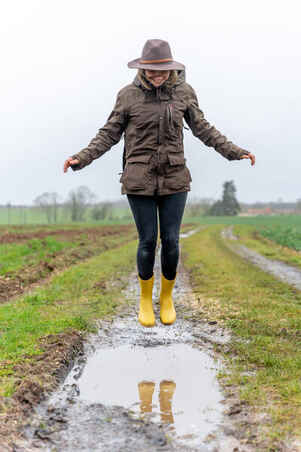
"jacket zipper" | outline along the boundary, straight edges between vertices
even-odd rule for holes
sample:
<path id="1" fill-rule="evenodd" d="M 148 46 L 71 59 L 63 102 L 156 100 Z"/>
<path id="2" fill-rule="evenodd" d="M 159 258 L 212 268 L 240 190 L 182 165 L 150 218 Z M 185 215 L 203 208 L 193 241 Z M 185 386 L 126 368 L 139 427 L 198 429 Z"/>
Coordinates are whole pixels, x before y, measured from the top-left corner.
<path id="1" fill-rule="evenodd" d="M 161 120 L 161 111 L 160 111 L 161 109 L 159 108 L 159 115 L 158 130 L 157 141 L 159 145 L 161 143 L 160 136 Z M 158 88 L 156 88 L 156 99 L 159 104 L 160 104 L 160 98 L 159 93 L 160 87 Z"/>

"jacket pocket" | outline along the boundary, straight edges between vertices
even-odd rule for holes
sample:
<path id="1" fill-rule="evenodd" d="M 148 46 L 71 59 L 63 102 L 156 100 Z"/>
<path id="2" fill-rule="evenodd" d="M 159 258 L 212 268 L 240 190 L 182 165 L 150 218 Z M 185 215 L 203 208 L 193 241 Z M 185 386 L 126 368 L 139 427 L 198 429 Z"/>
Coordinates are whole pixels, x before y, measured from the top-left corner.
<path id="1" fill-rule="evenodd" d="M 176 166 L 185 165 L 185 159 L 183 154 L 174 153 L 170 153 L 169 152 L 168 157 L 169 166 L 173 167 Z"/>
<path id="2" fill-rule="evenodd" d="M 172 190 L 189 189 L 189 185 L 192 179 L 190 173 L 189 169 L 185 166 L 185 159 L 183 154 L 173 153 L 168 153 L 168 162 L 166 167 L 164 185 L 166 189 Z"/>
<path id="3" fill-rule="evenodd" d="M 142 155 L 140 156 L 132 156 L 127 159 L 126 162 L 125 168 L 120 179 L 120 181 L 124 186 L 127 191 L 133 191 L 144 190 L 147 186 L 150 180 L 149 163 L 151 155 Z"/>

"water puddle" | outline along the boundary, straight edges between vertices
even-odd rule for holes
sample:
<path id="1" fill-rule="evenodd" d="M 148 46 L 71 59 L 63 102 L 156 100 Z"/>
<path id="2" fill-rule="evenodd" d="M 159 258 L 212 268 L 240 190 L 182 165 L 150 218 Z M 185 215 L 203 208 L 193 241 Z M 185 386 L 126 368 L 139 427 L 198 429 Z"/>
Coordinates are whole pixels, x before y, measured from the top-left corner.
<path id="1" fill-rule="evenodd" d="M 77 384 L 80 392 L 79 398 L 84 402 L 99 403 L 112 406 L 118 405 L 131 410 L 135 415 L 151 417 L 154 422 L 158 421 L 170 425 L 178 438 L 189 434 L 195 437 L 193 443 L 197 444 L 204 440 L 221 419 L 222 407 L 218 404 L 223 399 L 215 379 L 216 365 L 207 354 L 185 343 L 179 343 L 167 346 L 161 345 L 152 348 L 139 346 L 125 345 L 115 348 L 100 349 L 89 359 L 82 375 Z"/>
<path id="2" fill-rule="evenodd" d="M 198 232 L 202 229 L 204 229 L 205 226 L 201 226 L 203 227 L 199 227 L 195 229 L 187 231 L 188 232 L 184 232 L 180 234 L 180 238 L 187 238 L 194 234 Z"/>
<path id="3" fill-rule="evenodd" d="M 216 377 L 219 365 L 207 351 L 199 348 L 195 343 L 194 331 L 191 324 L 183 319 L 180 312 L 179 318 L 173 326 L 157 325 L 153 328 L 147 329 L 137 324 L 136 315 L 116 320 L 108 327 L 101 330 L 99 336 L 93 340 L 94 352 L 90 353 L 84 365 L 76 365 L 67 378 L 61 390 L 49 400 L 48 406 L 57 407 L 66 407 L 69 401 L 73 405 L 67 416 L 72 425 L 75 417 L 82 416 L 81 412 L 92 406 L 121 407 L 130 413 L 132 419 L 143 420 L 157 425 L 180 446 L 192 450 L 198 446 L 204 446 L 208 435 L 218 429 L 224 408 L 221 402 L 223 398 Z M 120 436 L 124 427 L 120 423 Z M 82 408 L 74 410 L 74 404 Z M 81 433 L 81 425 L 76 427 Z M 73 440 L 77 433 L 73 430 Z M 207 447 L 200 450 L 212 450 Z M 62 436 L 66 436 L 66 432 L 62 432 Z"/>

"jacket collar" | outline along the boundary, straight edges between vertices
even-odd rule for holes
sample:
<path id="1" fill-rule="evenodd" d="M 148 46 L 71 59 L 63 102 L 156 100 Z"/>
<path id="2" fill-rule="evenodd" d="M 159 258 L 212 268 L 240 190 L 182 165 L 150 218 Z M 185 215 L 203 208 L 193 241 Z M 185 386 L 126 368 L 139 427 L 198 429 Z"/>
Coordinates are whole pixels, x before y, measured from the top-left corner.
<path id="1" fill-rule="evenodd" d="M 177 86 L 185 82 L 185 72 L 186 71 L 182 70 L 178 72 L 178 78 L 176 82 L 172 87 L 173 88 L 168 87 L 165 83 L 160 87 L 156 88 L 152 85 L 144 78 L 143 82 L 144 81 L 146 85 L 148 85 L 150 89 L 148 89 L 142 84 L 140 79 L 137 74 L 134 79 L 133 84 L 141 89 L 146 93 L 150 95 L 152 95 L 159 96 L 161 100 L 167 100 L 171 97 L 173 89 Z"/>

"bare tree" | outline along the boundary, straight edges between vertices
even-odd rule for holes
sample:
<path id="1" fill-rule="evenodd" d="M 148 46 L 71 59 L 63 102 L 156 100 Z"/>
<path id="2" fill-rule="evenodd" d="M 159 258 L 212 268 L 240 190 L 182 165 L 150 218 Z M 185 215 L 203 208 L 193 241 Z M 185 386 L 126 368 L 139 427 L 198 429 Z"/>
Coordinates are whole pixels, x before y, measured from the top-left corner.
<path id="1" fill-rule="evenodd" d="M 7 214 L 8 224 L 12 223 L 11 222 L 11 208 L 12 206 L 10 202 L 9 201 L 6 205 L 7 209 Z"/>
<path id="2" fill-rule="evenodd" d="M 48 223 L 56 223 L 57 221 L 57 215 L 59 196 L 56 192 L 45 192 L 35 198 L 34 203 L 36 205 L 42 210 L 40 211 L 45 212 Z"/>
<path id="3" fill-rule="evenodd" d="M 68 197 L 67 202 L 67 206 L 71 213 L 71 221 L 84 221 L 84 215 L 89 204 L 95 201 L 96 195 L 86 186 L 81 186 L 76 189 L 70 191 Z"/>
<path id="4" fill-rule="evenodd" d="M 186 206 L 185 211 L 185 217 L 198 217 L 204 215 L 206 215 L 210 207 L 213 203 L 214 202 L 212 199 L 208 198 L 200 198 L 197 197 L 190 199 Z"/>
<path id="5" fill-rule="evenodd" d="M 53 205 L 53 219 L 54 223 L 57 223 L 58 212 L 58 208 L 60 196 L 55 192 L 53 192 L 51 193 Z"/>
<path id="6" fill-rule="evenodd" d="M 103 202 L 105 203 L 100 203 L 94 206 L 93 210 L 92 208 L 91 215 L 92 219 L 97 221 L 99 220 L 112 219 L 113 215 L 113 207 L 112 203 L 108 202 Z"/>
<path id="7" fill-rule="evenodd" d="M 296 200 L 295 209 L 296 213 L 300 214 L 301 212 L 301 198 L 300 198 Z"/>

